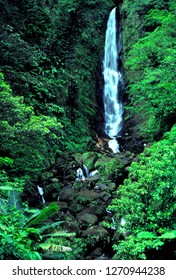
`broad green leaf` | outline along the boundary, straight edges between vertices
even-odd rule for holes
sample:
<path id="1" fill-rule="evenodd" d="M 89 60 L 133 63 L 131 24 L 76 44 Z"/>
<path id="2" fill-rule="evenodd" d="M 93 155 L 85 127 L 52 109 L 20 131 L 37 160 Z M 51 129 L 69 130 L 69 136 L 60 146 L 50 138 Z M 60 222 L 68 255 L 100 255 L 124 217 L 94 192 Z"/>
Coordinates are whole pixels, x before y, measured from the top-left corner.
<path id="1" fill-rule="evenodd" d="M 46 207 L 37 213 L 33 215 L 32 216 L 27 223 L 27 226 L 30 227 L 31 225 L 38 224 L 43 221 L 48 219 L 48 218 L 52 216 L 60 209 L 57 203 L 55 202 L 51 204 L 47 207 Z"/>
<path id="2" fill-rule="evenodd" d="M 20 210 L 22 209 L 22 203 L 20 195 L 20 192 L 16 190 L 13 190 L 9 192 L 8 199 L 8 203 L 11 207 L 12 206 L 17 209 Z"/>

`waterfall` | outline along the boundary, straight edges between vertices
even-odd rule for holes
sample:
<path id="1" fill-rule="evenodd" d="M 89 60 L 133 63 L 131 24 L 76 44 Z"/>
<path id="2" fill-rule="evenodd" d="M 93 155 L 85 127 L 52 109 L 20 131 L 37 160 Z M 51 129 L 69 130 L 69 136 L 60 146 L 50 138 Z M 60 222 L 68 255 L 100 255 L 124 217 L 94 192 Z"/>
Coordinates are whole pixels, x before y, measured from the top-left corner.
<path id="1" fill-rule="evenodd" d="M 115 153 L 119 152 L 119 145 L 116 139 L 120 132 L 122 128 L 122 121 L 123 107 L 120 96 L 120 89 L 122 88 L 123 82 L 122 75 L 120 71 L 119 59 L 120 45 L 120 39 L 119 24 L 117 27 L 116 20 L 116 7 L 111 12 L 108 21 L 107 26 L 105 43 L 104 60 L 103 66 L 104 84 L 104 118 L 105 122 L 104 127 L 104 131 L 111 139 L 109 142 L 109 146 L 113 151 Z"/>

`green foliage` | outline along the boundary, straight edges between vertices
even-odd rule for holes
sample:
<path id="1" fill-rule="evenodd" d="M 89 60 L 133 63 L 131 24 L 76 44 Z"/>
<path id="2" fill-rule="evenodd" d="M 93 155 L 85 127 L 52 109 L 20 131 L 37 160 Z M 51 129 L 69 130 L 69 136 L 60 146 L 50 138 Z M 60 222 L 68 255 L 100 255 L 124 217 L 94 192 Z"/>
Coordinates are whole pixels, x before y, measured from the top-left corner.
<path id="1" fill-rule="evenodd" d="M 175 234 L 175 217 L 176 205 L 174 201 L 176 196 L 176 180 L 175 173 L 176 163 L 175 159 L 176 149 L 175 143 L 176 131 L 176 125 L 170 132 L 166 134 L 164 139 L 156 143 L 150 148 L 146 148 L 139 158 L 139 162 L 133 162 L 129 170 L 130 171 L 128 179 L 125 180 L 123 185 L 118 188 L 117 194 L 117 198 L 112 201 L 112 205 L 108 208 L 115 213 L 116 220 L 119 224 L 117 224 L 119 233 L 122 234 L 129 232 L 130 236 L 123 241 L 118 245 L 114 247 L 117 252 L 115 256 L 118 258 L 124 252 L 123 258 L 146 258 L 146 249 L 156 248 L 167 242 L 167 238 L 174 238 Z M 125 218 L 126 223 L 123 227 L 120 225 L 120 220 L 121 217 Z M 164 243 L 158 245 L 158 237 L 162 238 Z M 153 238 L 157 241 L 156 243 L 153 243 Z M 138 234 L 138 238 L 136 238 L 136 234 Z M 132 253 L 135 249 L 135 254 Z M 135 246 L 134 250 L 131 249 Z M 144 238 L 144 240 L 139 238 Z"/>
<path id="2" fill-rule="evenodd" d="M 43 243 L 40 245 L 43 250 L 43 259 L 68 260 L 83 259 L 85 253 L 86 245 L 85 241 L 79 238 L 77 238 L 72 234 L 64 232 L 59 236 L 59 240 L 58 238 L 52 238 L 54 237 L 49 238 Z"/>
<path id="3" fill-rule="evenodd" d="M 105 183 L 116 182 L 117 178 L 121 176 L 122 174 L 123 167 L 123 163 L 122 161 L 118 161 L 116 158 L 112 158 L 106 157 L 105 158 L 101 158 L 97 160 L 95 164 L 95 168 L 97 168 L 100 174 L 101 180 Z"/>
<path id="4" fill-rule="evenodd" d="M 75 237 L 76 233 L 69 233 L 61 228 L 62 221 L 52 222 L 51 218 L 58 212 L 59 208 L 57 203 L 52 203 L 41 210 L 35 209 L 30 209 L 21 203 L 20 192 L 16 190 L 9 191 L 8 200 L 0 199 L 0 227 L 1 231 L 0 236 L 0 259 L 31 259 L 31 260 L 44 258 L 55 259 L 81 259 L 84 253 L 86 246 L 84 242 L 80 239 Z M 33 216 L 30 212 L 34 212 Z"/>
<path id="5" fill-rule="evenodd" d="M 55 202 L 53 203 L 52 203 L 47 207 L 46 207 L 37 213 L 36 213 L 31 217 L 30 218 L 27 223 L 27 226 L 35 225 L 40 223 L 44 220 L 46 220 L 53 215 L 59 210 L 59 207 L 57 203 Z"/>
<path id="6" fill-rule="evenodd" d="M 60 146 L 59 148 L 62 127 L 61 123 L 54 117 L 50 117 L 42 115 L 36 117 L 32 107 L 25 105 L 22 97 L 13 97 L 9 86 L 4 82 L 2 73 L 0 79 L 0 112 L 1 110 L 0 116 L 1 120 L 0 125 L 1 132 L 0 143 L 1 147 L 0 152 L 9 156 L 13 162 L 12 168 L 14 172 L 20 172 L 24 176 L 39 173 L 43 169 L 50 166 L 53 159 L 55 159 L 56 154 L 60 153 Z"/>
<path id="7" fill-rule="evenodd" d="M 2 158 L 4 157 L 0 157 L 0 167 L 5 165 L 6 166 L 12 166 L 13 162 L 13 160 L 7 157 Z"/>
<path id="8" fill-rule="evenodd" d="M 89 125 L 94 121 L 96 108 L 95 104 L 96 76 L 97 66 L 103 54 L 104 47 L 104 38 L 105 28 L 109 10 L 112 8 L 113 4 L 103 0 L 99 9 L 99 0 L 89 1 L 78 0 L 60 1 L 16 1 L 13 4 L 6 0 L 1 3 L 3 14 L 1 20 L 2 25 L 0 46 L 1 50 L 0 59 L 2 62 L 0 66 L 1 71 L 5 74 L 5 78 L 11 85 L 14 95 L 23 96 L 25 104 L 32 106 L 36 114 L 48 115 L 57 117 L 64 127 L 64 131 L 66 136 L 66 148 L 70 151 L 77 149 L 80 151 L 86 150 L 90 139 L 90 132 Z"/>
<path id="9" fill-rule="evenodd" d="M 0 259 L 6 259 L 4 260 L 13 259 L 27 259 L 31 260 L 36 259 L 41 259 L 40 255 L 37 251 L 38 247 L 37 243 L 33 240 L 38 240 L 39 242 L 40 238 L 39 230 L 31 227 L 26 227 L 27 218 L 22 211 L 21 204 L 20 195 L 19 197 L 19 192 L 15 191 L 11 191 L 9 194 L 8 205 L 5 200 L 1 199 L 0 202 L 0 213 L 1 211 L 0 220 Z M 33 236 L 33 238 L 30 237 Z"/>
<path id="10" fill-rule="evenodd" d="M 0 252 L 0 259 L 42 259 L 38 251 L 40 247 L 38 246 L 42 239 L 42 233 L 48 229 L 47 225 L 41 227 L 41 222 L 47 221 L 50 218 L 59 210 L 57 203 L 53 203 L 46 207 L 40 211 L 36 211 L 36 213 L 29 217 L 27 213 L 30 212 L 22 206 L 20 195 L 18 191 L 14 190 L 9 192 L 8 202 L 0 198 L 0 210 L 1 214 L 0 223 L 0 229 L 3 231 L 0 234 L 0 243 L 1 247 Z M 50 226 L 52 229 L 61 224 L 61 222 L 58 222 Z M 57 235 L 58 237 L 61 235 Z"/>
<path id="11" fill-rule="evenodd" d="M 9 192 L 8 199 L 8 205 L 13 207 L 14 208 L 18 210 L 21 210 L 22 208 L 22 203 L 20 195 L 20 192 L 16 190 L 13 190 Z"/>
<path id="12" fill-rule="evenodd" d="M 127 107 L 127 113 L 128 117 L 131 116 L 135 119 L 136 123 L 135 131 L 147 139 L 151 140 L 161 135 L 168 130 L 174 122 L 175 106 L 175 72 L 176 56 L 175 33 L 174 31 L 176 27 L 175 18 L 175 5 L 173 1 L 168 1 L 168 4 L 163 1 L 146 0 L 139 3 L 139 1 L 124 1 L 123 11 L 129 13 L 125 21 L 127 25 L 124 34 L 127 38 L 124 38 L 125 52 L 125 59 L 124 63 L 126 80 L 127 80 L 128 86 L 127 90 L 130 98 L 130 103 Z M 131 32 L 137 32 L 137 36 L 132 38 L 128 43 L 127 39 L 129 35 L 131 36 Z M 135 21 L 137 17 L 137 25 L 135 26 L 130 25 L 130 22 L 132 15 Z M 129 4 L 131 6 L 125 6 Z M 128 7 L 128 12 L 126 10 Z"/>

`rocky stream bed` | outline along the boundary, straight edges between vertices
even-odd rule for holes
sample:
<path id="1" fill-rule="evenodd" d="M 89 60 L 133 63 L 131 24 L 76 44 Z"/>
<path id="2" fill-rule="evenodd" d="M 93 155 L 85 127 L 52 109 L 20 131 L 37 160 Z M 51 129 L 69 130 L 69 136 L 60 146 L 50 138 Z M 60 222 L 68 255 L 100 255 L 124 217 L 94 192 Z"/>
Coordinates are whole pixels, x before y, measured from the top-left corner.
<path id="1" fill-rule="evenodd" d="M 87 244 L 87 249 L 85 259 L 111 259 L 113 255 L 112 246 L 114 237 L 116 239 L 116 228 L 115 224 L 121 221 L 117 221 L 112 212 L 107 209 L 112 199 L 116 197 L 116 192 L 119 185 L 122 184 L 128 173 L 128 168 L 131 163 L 136 157 L 134 153 L 127 151 L 113 155 L 107 151 L 96 151 L 94 152 L 87 152 L 83 154 L 76 153 L 74 154 L 69 154 L 63 158 L 59 158 L 56 163 L 50 171 L 44 173 L 40 179 L 39 185 L 44 191 L 44 197 L 47 205 L 56 200 L 60 208 L 57 218 L 63 222 L 62 226 L 66 232 L 74 232 L 78 238 L 83 238 Z M 38 194 L 35 190 L 35 195 L 32 204 L 35 204 Z M 80 177 L 79 171 L 83 171 Z"/>

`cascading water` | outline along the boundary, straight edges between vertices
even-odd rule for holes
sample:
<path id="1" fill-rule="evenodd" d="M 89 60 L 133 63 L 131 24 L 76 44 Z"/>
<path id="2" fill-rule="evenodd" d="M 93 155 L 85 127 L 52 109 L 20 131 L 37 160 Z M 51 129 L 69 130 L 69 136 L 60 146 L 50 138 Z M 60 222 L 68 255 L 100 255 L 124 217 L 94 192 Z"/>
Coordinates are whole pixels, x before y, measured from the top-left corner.
<path id="1" fill-rule="evenodd" d="M 120 71 L 119 59 L 120 45 L 120 37 L 119 24 L 117 28 L 116 19 L 116 7 L 111 12 L 108 21 L 107 25 L 105 45 L 104 58 L 103 68 L 104 82 L 104 121 L 105 119 L 104 131 L 111 139 L 109 142 L 109 146 L 112 150 L 115 153 L 119 152 L 119 145 L 116 139 L 120 132 L 122 128 L 122 121 L 123 107 L 120 96 L 120 90 L 122 87 L 123 82 L 122 75 Z"/>

